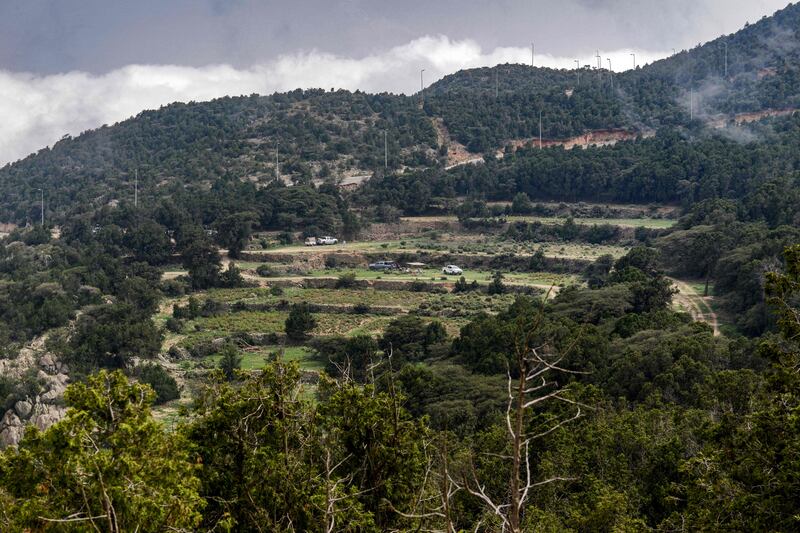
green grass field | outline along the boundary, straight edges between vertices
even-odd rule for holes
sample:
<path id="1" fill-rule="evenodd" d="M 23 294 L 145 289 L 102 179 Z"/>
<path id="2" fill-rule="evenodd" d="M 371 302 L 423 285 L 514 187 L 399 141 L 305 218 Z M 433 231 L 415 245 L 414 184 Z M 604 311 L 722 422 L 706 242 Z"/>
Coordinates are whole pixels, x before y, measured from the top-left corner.
<path id="1" fill-rule="evenodd" d="M 265 279 L 296 279 L 305 277 L 312 278 L 335 278 L 346 273 L 356 273 L 356 279 L 367 280 L 380 280 L 419 281 L 437 283 L 455 283 L 462 275 L 468 283 L 476 280 L 479 284 L 489 284 L 494 273 L 490 271 L 464 270 L 463 274 L 458 276 L 444 276 L 439 269 L 427 268 L 422 270 L 420 274 L 386 271 L 372 271 L 363 267 L 355 269 L 323 269 L 311 271 L 302 276 L 291 276 Z M 543 272 L 511 272 L 503 274 L 505 283 L 516 285 L 545 286 L 558 285 L 567 285 L 578 282 L 577 276 L 566 274 L 558 274 Z"/>
<path id="2" fill-rule="evenodd" d="M 290 361 L 296 361 L 303 370 L 318 371 L 324 369 L 324 364 L 313 357 L 313 353 L 309 348 L 302 346 L 290 346 L 286 347 L 276 346 L 264 346 L 254 350 L 245 351 L 241 353 L 242 358 L 241 367 L 242 370 L 256 370 L 264 368 L 268 359 L 273 353 L 282 351 L 281 356 L 283 360 Z M 211 363 L 216 366 L 219 362 L 221 356 L 217 354 L 206 357 L 204 360 Z"/>

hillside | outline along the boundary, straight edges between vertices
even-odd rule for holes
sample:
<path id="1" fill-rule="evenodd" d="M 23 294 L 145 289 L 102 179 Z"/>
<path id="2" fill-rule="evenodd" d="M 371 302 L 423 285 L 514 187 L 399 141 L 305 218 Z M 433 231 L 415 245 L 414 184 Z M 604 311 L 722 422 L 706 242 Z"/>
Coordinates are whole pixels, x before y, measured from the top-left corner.
<path id="1" fill-rule="evenodd" d="M 613 75 L 606 69 L 555 70 L 518 65 L 508 65 L 463 71 L 446 77 L 427 90 L 426 112 L 441 117 L 452 135 L 475 153 L 501 147 L 511 139 L 538 137 L 540 112 L 542 117 L 542 133 L 545 138 L 558 139 L 578 135 L 588 130 L 622 128 L 638 132 L 665 127 L 689 127 L 694 119 L 708 121 L 720 115 L 800 107 L 800 4 L 790 6 L 730 36 L 724 36 L 636 70 Z"/>
<path id="2" fill-rule="evenodd" d="M 459 71 L 425 89 L 423 108 L 419 96 L 373 95 L 358 92 L 313 90 L 170 105 L 60 142 L 25 159 L 0 169 L 0 221 L 22 224 L 39 218 L 38 188 L 45 188 L 47 218 L 63 219 L 67 214 L 133 200 L 134 172 L 138 169 L 141 198 L 174 196 L 180 189 L 208 190 L 223 177 L 250 183 L 260 189 L 274 181 L 290 184 L 318 184 L 326 180 L 355 183 L 376 172 L 384 174 L 384 131 L 389 172 L 402 173 L 479 160 L 484 154 L 538 140 L 540 119 L 544 146 L 610 144 L 665 128 L 677 130 L 683 138 L 697 136 L 704 126 L 721 127 L 735 117 L 786 113 L 800 106 L 800 29 L 800 5 L 792 5 L 740 31 L 642 68 L 619 74 L 585 68 L 575 71 L 508 65 Z M 727 78 L 724 51 L 727 46 Z"/>

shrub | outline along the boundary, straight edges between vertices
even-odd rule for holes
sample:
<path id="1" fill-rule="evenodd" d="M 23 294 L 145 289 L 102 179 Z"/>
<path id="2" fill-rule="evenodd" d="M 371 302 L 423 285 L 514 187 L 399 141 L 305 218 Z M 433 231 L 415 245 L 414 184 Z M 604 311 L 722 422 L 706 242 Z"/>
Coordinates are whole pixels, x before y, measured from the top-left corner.
<path id="1" fill-rule="evenodd" d="M 305 339 L 310 331 L 316 326 L 316 321 L 306 303 L 293 305 L 285 322 L 285 331 L 289 339 L 295 341 L 300 341 Z"/>
<path id="2" fill-rule="evenodd" d="M 166 329 L 174 333 L 179 333 L 183 330 L 184 324 L 181 320 L 170 316 L 167 320 L 165 325 Z"/>
<path id="3" fill-rule="evenodd" d="M 369 313 L 370 309 L 370 305 L 363 303 L 359 303 L 354 305 L 353 309 L 353 313 L 358 314 L 365 314 Z"/>
<path id="4" fill-rule="evenodd" d="M 140 382 L 148 385 L 155 391 L 156 395 L 155 404 L 159 405 L 170 401 L 179 398 L 180 394 L 176 380 L 161 366 L 154 364 L 147 364 L 136 367 L 134 374 Z"/>
<path id="5" fill-rule="evenodd" d="M 269 265 L 265 264 L 261 264 L 256 268 L 256 272 L 259 276 L 266 277 L 271 277 L 275 275 L 275 273 Z"/>
<path id="6" fill-rule="evenodd" d="M 283 231 L 277 235 L 277 239 L 280 244 L 287 245 L 291 244 L 294 240 L 294 236 L 291 232 Z"/>
<path id="7" fill-rule="evenodd" d="M 284 291 L 282 287 L 275 285 L 270 288 L 270 294 L 273 296 L 280 296 L 284 294 Z"/>
<path id="8" fill-rule="evenodd" d="M 236 371 L 240 369 L 242 358 L 236 345 L 231 342 L 226 343 L 221 351 L 221 358 L 219 362 L 219 367 L 222 371 L 228 381 L 233 381 L 236 376 Z"/>
<path id="9" fill-rule="evenodd" d="M 356 274 L 353 272 L 348 272 L 338 276 L 335 286 L 337 288 L 353 288 L 356 284 Z"/>
<path id="10" fill-rule="evenodd" d="M 504 294 L 506 291 L 506 287 L 502 280 L 503 276 L 501 272 L 497 271 L 492 277 L 492 281 L 489 285 L 487 289 L 488 294 L 492 295 L 497 294 Z"/>

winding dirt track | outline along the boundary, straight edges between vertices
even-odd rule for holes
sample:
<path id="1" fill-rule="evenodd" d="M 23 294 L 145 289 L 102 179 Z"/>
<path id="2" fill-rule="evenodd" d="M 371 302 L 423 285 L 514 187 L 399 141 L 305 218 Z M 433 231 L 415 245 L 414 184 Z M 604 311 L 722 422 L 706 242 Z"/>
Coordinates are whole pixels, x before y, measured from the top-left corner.
<path id="1" fill-rule="evenodd" d="M 709 295 L 705 297 L 699 294 L 686 282 L 672 278 L 675 286 L 679 291 L 673 298 L 676 305 L 683 308 L 690 313 L 694 320 L 704 322 L 708 324 L 713 328 L 714 336 L 720 336 L 719 322 L 717 314 L 713 310 L 710 303 L 714 300 Z"/>

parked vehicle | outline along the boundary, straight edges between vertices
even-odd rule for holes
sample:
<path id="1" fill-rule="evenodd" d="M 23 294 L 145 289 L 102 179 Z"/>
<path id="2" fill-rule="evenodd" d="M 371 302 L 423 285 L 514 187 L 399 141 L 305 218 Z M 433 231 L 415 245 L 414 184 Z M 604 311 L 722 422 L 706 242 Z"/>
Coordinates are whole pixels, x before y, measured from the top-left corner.
<path id="1" fill-rule="evenodd" d="M 317 243 L 317 238 L 315 237 L 309 237 L 305 239 L 305 245 L 308 246 L 315 246 L 319 243 Z"/>
<path id="2" fill-rule="evenodd" d="M 442 268 L 442 273 L 446 275 L 459 275 L 463 274 L 463 270 L 457 266 L 455 265 L 446 265 L 446 266 Z"/>
<path id="3" fill-rule="evenodd" d="M 317 243 L 321 245 L 331 245 L 336 244 L 338 243 L 338 239 L 331 236 L 322 236 L 324 237 L 317 238 Z"/>
<path id="4" fill-rule="evenodd" d="M 399 268 L 398 264 L 393 261 L 377 261 L 377 262 L 369 264 L 369 269 L 378 271 L 383 270 L 394 270 Z"/>

